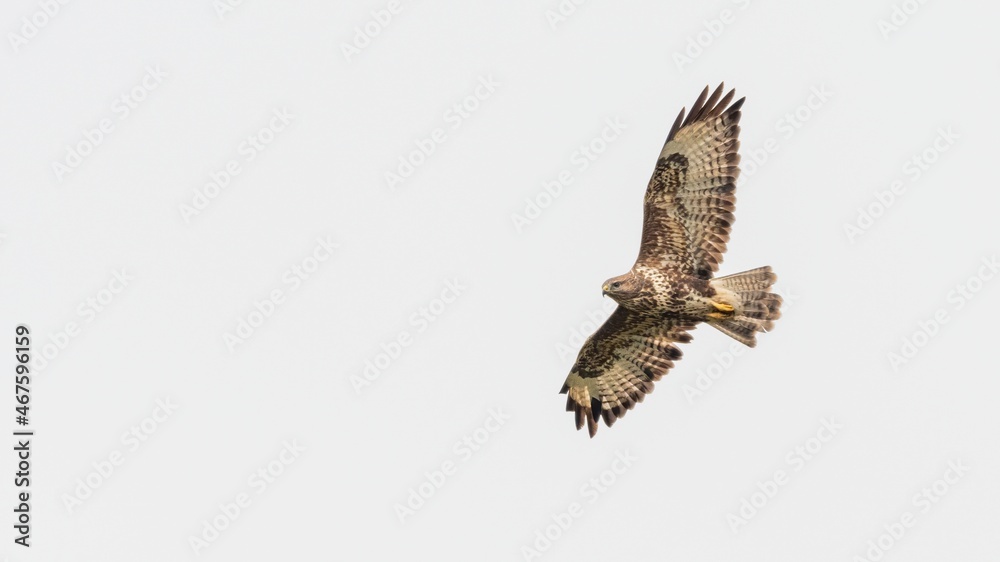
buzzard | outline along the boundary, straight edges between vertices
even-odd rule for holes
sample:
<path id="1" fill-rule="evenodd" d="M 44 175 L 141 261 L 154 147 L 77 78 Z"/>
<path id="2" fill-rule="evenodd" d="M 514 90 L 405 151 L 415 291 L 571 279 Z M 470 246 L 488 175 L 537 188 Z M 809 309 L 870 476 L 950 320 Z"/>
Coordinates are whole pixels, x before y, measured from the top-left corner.
<path id="1" fill-rule="evenodd" d="M 690 331 L 703 321 L 751 348 L 756 345 L 756 333 L 769 331 L 780 314 L 781 297 L 769 291 L 777 276 L 767 266 L 723 277 L 714 276 L 725 252 L 735 208 L 735 185 L 739 172 L 739 124 L 744 97 L 732 103 L 734 89 L 723 95 L 723 84 L 710 94 L 707 86 L 686 116 L 682 108 L 668 135 L 645 193 L 643 225 L 639 256 L 629 272 L 605 281 L 602 292 L 619 304 L 605 323 L 585 342 L 560 393 L 567 393 L 567 411 L 575 412 L 577 430 L 586 423 L 591 437 L 595 436 L 601 417 L 609 427 L 653 390 L 653 383 L 667 373 L 682 354 L 676 344 L 691 342 Z"/>

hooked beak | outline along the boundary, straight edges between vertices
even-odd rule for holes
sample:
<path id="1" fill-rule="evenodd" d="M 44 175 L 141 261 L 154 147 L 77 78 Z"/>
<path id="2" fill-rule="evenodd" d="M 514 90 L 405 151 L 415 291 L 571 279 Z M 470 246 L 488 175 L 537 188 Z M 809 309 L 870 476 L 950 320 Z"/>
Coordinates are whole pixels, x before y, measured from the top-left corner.
<path id="1" fill-rule="evenodd" d="M 607 296 L 607 295 L 609 291 L 609 286 L 608 284 L 604 284 L 602 288 L 602 296 Z"/>

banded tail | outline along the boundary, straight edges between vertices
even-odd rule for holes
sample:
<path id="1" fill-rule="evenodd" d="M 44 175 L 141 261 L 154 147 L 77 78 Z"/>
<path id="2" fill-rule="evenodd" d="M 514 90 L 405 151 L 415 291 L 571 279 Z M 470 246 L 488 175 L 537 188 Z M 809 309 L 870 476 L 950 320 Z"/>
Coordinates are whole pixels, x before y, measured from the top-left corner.
<path id="1" fill-rule="evenodd" d="M 712 326 L 749 347 L 756 347 L 756 332 L 766 332 L 772 329 L 775 320 L 780 317 L 781 295 L 768 291 L 777 278 L 769 266 L 766 266 L 714 279 L 710 283 L 726 301 L 732 302 L 734 309 L 731 315 L 724 318 L 713 318 L 706 321 Z"/>

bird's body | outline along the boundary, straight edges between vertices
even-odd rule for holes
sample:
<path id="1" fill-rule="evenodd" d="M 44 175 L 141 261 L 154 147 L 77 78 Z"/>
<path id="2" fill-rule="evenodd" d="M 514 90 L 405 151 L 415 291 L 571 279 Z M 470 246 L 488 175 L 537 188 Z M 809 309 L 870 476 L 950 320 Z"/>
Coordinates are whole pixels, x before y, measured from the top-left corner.
<path id="1" fill-rule="evenodd" d="M 683 316 L 699 317 L 702 312 L 708 312 L 705 308 L 705 299 L 711 298 L 715 293 L 708 280 L 685 274 L 670 276 L 663 271 L 647 267 L 638 267 L 635 272 L 643 277 L 654 287 L 655 293 L 649 301 L 651 305 L 647 310 L 651 312 L 658 311 Z"/>
<path id="2" fill-rule="evenodd" d="M 620 305 L 612 315 L 584 344 L 561 392 L 568 393 L 567 410 L 575 412 L 578 430 L 586 422 L 591 436 L 595 435 L 599 418 L 610 426 L 652 390 L 654 382 L 667 373 L 682 353 L 674 344 L 692 340 L 688 332 L 704 321 L 752 348 L 756 343 L 756 333 L 769 330 L 780 314 L 781 297 L 768 291 L 776 278 L 768 266 L 724 277 L 713 277 L 726 249 L 735 206 L 735 183 L 739 173 L 738 137 L 743 98 L 730 105 L 734 91 L 722 97 L 722 85 L 709 97 L 707 87 L 686 118 L 682 109 L 668 136 L 645 194 L 643 231 L 639 257 L 629 272 L 606 281 L 602 290 Z"/>

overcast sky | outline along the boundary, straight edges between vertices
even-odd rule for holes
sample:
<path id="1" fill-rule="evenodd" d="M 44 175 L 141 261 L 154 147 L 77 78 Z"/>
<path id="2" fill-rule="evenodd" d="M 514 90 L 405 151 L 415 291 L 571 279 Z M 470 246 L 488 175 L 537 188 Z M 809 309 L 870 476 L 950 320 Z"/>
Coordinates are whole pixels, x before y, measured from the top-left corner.
<path id="1" fill-rule="evenodd" d="M 297 3 L 221 0 L 157 3 L 16 0 L 1 7 L 0 98 L 0 316 L 10 359 L 18 325 L 30 332 L 27 424 L 18 425 L 13 383 L 2 428 L 30 432 L 30 482 L 16 487 L 18 435 L 0 458 L 8 561 L 259 560 L 983 560 L 996 558 L 999 501 L 994 313 L 1000 303 L 996 162 L 997 6 L 984 2 L 726 0 L 710 2 L 431 2 Z M 737 217 L 721 275 L 770 264 L 778 275 L 784 315 L 752 351 L 702 326 L 670 374 L 625 418 L 592 439 L 575 429 L 559 390 L 582 342 L 614 310 L 600 283 L 629 269 L 638 251 L 643 192 L 666 134 L 679 109 L 722 80 L 744 97 Z M 13 541 L 21 492 L 30 493 L 27 549 Z"/>

